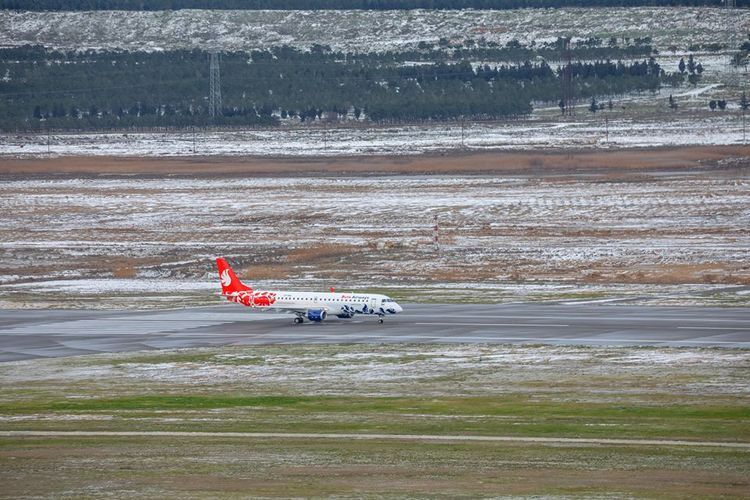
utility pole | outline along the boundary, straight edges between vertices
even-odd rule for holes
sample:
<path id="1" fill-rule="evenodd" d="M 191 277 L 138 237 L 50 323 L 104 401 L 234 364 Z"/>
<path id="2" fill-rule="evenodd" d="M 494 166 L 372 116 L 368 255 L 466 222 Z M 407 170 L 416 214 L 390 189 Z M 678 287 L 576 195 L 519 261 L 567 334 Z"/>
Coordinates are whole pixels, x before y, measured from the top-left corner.
<path id="1" fill-rule="evenodd" d="M 746 91 L 743 90 L 742 96 L 739 102 L 742 114 L 743 143 L 743 145 L 746 144 L 746 116 L 747 108 L 750 107 L 750 102 L 747 98 Z"/>
<path id="2" fill-rule="evenodd" d="M 433 237 L 434 247 L 436 252 L 439 252 L 440 248 L 439 241 L 439 229 L 438 216 L 439 215 L 435 214 L 434 215 Z"/>
<path id="3" fill-rule="evenodd" d="M 465 118 L 462 114 L 461 119 L 461 145 L 462 149 L 465 148 Z"/>
<path id="4" fill-rule="evenodd" d="M 574 107 L 574 94 L 572 76 L 572 57 L 570 45 L 571 41 L 569 37 L 562 38 L 561 54 L 561 58 L 564 64 L 561 74 L 561 100 L 563 104 L 562 109 L 564 115 L 572 116 L 575 114 Z"/>
<path id="5" fill-rule="evenodd" d="M 211 51 L 209 54 L 209 82 L 210 86 L 209 91 L 209 115 L 213 118 L 221 115 L 222 103 L 220 73 L 220 66 L 219 68 L 220 56 L 216 51 Z"/>
<path id="6" fill-rule="evenodd" d="M 605 111 L 605 136 L 606 138 L 605 140 L 608 144 L 608 117 Z"/>

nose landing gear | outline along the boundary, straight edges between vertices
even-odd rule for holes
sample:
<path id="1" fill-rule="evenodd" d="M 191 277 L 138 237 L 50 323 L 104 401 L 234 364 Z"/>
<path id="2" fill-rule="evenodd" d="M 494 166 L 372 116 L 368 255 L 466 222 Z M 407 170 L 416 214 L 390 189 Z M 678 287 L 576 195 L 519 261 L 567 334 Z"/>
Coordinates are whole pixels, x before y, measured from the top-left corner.
<path id="1" fill-rule="evenodd" d="M 378 320 L 379 325 L 384 323 L 384 319 L 381 315 Z"/>

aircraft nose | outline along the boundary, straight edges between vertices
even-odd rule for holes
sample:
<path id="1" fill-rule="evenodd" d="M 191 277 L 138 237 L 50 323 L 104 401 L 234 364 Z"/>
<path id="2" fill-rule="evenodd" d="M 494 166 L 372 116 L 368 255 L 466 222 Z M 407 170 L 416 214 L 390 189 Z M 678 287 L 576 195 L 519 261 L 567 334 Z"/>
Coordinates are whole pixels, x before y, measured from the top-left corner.
<path id="1" fill-rule="evenodd" d="M 396 311 L 396 313 L 400 313 L 403 312 L 403 308 L 399 305 L 400 304 L 394 303 L 394 307 Z"/>

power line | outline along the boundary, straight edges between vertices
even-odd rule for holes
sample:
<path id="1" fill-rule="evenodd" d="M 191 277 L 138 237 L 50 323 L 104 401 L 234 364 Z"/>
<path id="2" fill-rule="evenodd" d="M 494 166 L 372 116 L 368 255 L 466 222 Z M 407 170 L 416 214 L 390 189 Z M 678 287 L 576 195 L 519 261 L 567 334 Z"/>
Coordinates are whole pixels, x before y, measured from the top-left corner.
<path id="1" fill-rule="evenodd" d="M 221 91 L 220 69 L 219 64 L 219 54 L 213 50 L 209 55 L 210 78 L 209 87 L 209 114 L 212 118 L 221 115 L 222 102 Z"/>

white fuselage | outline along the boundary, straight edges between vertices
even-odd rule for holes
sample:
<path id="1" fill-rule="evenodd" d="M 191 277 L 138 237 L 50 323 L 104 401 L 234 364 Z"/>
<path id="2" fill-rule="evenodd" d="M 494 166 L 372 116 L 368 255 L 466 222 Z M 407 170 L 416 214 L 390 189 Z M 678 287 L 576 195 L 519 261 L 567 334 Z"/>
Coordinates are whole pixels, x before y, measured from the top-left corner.
<path id="1" fill-rule="evenodd" d="M 253 296 L 252 307 L 267 308 L 300 312 L 314 310 L 324 310 L 326 314 L 341 317 L 351 317 L 355 314 L 373 314 L 382 316 L 399 313 L 403 310 L 397 303 L 385 295 L 377 294 L 352 293 L 312 292 L 278 291 L 258 291 L 251 292 Z"/>

